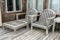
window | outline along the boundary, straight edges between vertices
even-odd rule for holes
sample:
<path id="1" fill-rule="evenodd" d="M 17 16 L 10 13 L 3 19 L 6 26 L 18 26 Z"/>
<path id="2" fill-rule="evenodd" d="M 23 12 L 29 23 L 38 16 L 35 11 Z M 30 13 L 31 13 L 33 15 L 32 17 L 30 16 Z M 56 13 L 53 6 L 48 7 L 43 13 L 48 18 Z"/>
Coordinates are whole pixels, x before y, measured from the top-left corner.
<path id="1" fill-rule="evenodd" d="M 30 9 L 34 8 L 38 10 L 38 11 L 42 11 L 43 9 L 43 0 L 27 0 L 27 10 Z"/>
<path id="2" fill-rule="evenodd" d="M 36 8 L 38 11 L 42 11 L 43 9 L 43 0 L 36 0 Z"/>
<path id="3" fill-rule="evenodd" d="M 17 12 L 22 11 L 22 0 L 5 0 L 6 4 L 6 12 Z"/>
<path id="4" fill-rule="evenodd" d="M 29 9 L 36 8 L 35 5 L 35 1 L 37 0 L 27 0 L 27 11 Z"/>
<path id="5" fill-rule="evenodd" d="M 21 1 L 20 0 L 16 0 L 16 10 L 20 10 L 21 8 L 21 2 L 20 4 Z"/>
<path id="6" fill-rule="evenodd" d="M 49 0 L 49 2 L 48 6 L 51 6 L 49 8 L 55 11 L 55 12 L 59 12 L 59 0 Z"/>

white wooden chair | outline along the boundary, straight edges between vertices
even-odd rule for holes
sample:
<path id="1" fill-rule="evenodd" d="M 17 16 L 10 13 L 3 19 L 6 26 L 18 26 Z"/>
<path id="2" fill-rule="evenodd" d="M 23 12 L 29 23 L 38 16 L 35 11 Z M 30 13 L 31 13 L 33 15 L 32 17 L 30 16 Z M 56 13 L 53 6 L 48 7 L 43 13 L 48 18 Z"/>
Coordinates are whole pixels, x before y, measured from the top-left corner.
<path id="1" fill-rule="evenodd" d="M 40 14 L 40 16 L 39 21 L 35 22 L 32 22 L 32 26 L 31 24 L 32 28 L 31 29 L 32 31 L 33 27 L 38 27 L 46 30 L 46 34 L 48 34 L 48 32 L 49 28 L 53 25 L 54 19 L 56 15 L 56 14 L 53 10 L 49 9 L 47 9 L 43 10 Z"/>
<path id="2" fill-rule="evenodd" d="M 25 19 L 21 19 L 19 20 L 18 19 L 13 21 L 5 22 L 5 23 L 3 23 L 3 29 L 4 29 L 4 27 L 6 27 L 14 30 L 14 32 L 18 29 L 22 27 L 27 26 L 27 29 L 29 24 L 30 18 L 29 17 L 27 17 L 27 15 L 37 15 L 37 12 L 36 9 L 31 9 L 31 10 L 29 10 L 26 12 L 26 16 Z M 36 17 L 35 17 L 36 18 Z M 36 20 L 36 19 L 35 20 Z"/>
<path id="3" fill-rule="evenodd" d="M 32 21 L 35 22 L 37 20 L 37 14 L 38 14 L 38 11 L 35 8 L 33 8 L 26 11 L 26 16 L 25 16 L 25 19 L 20 19 L 20 21 L 24 21 L 27 22 L 29 24 L 27 25 L 27 29 L 30 23 L 31 23 L 31 17 L 30 16 L 32 16 L 32 15 L 36 15 L 36 17 L 33 17 L 34 20 Z M 29 16 L 29 15 L 31 15 Z"/>
<path id="4" fill-rule="evenodd" d="M 21 19 L 19 20 L 24 21 L 30 23 L 31 23 L 31 17 L 27 16 L 30 15 L 37 15 L 38 13 L 38 11 L 34 8 L 32 9 L 28 9 L 30 10 L 26 11 L 26 14 L 25 19 Z M 37 17 L 36 17 L 33 18 L 35 22 L 37 19 Z"/>

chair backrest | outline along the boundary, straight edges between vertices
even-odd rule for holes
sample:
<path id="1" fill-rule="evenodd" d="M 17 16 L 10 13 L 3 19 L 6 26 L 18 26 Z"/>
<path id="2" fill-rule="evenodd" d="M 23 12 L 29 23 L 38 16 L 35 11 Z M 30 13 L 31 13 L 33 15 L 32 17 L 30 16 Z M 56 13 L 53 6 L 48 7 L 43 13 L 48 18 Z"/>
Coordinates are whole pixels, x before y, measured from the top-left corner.
<path id="1" fill-rule="evenodd" d="M 47 17 L 48 18 L 52 18 L 50 17 L 56 16 L 56 14 L 53 10 L 49 9 L 47 9 L 43 10 L 40 14 L 41 15 L 39 19 L 39 20 L 43 20 L 41 21 L 46 22 Z"/>
<path id="2" fill-rule="evenodd" d="M 26 11 L 26 15 L 37 15 L 37 11 L 38 12 L 35 8 L 31 8 L 33 9 L 28 9 L 30 10 Z"/>
<path id="3" fill-rule="evenodd" d="M 38 11 L 34 8 L 29 10 L 26 12 L 26 15 L 37 15 Z M 34 20 L 35 22 L 37 19 L 37 17 L 33 18 Z M 30 19 L 32 18 L 28 17 L 29 21 L 32 20 Z M 27 17 L 27 16 L 25 17 L 26 19 Z"/>

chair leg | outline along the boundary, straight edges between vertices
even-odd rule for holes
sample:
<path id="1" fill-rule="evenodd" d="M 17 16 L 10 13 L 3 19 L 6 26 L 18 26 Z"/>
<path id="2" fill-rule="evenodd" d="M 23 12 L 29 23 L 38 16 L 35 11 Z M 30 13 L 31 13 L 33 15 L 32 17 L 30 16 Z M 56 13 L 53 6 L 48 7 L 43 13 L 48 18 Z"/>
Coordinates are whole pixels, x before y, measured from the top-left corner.
<path id="1" fill-rule="evenodd" d="M 48 34 L 48 29 L 46 29 L 46 34 Z"/>
<path id="2" fill-rule="evenodd" d="M 2 29 L 4 30 L 5 29 L 3 24 Z"/>
<path id="3" fill-rule="evenodd" d="M 55 21 L 53 24 L 52 32 L 54 32 L 55 28 Z"/>
<path id="4" fill-rule="evenodd" d="M 27 25 L 27 29 L 29 29 L 29 25 Z"/>
<path id="5" fill-rule="evenodd" d="M 14 35 L 16 33 L 16 29 L 14 29 Z"/>
<path id="6" fill-rule="evenodd" d="M 33 28 L 32 24 L 33 22 L 33 18 L 31 18 L 31 31 Z"/>
<path id="7" fill-rule="evenodd" d="M 33 26 L 31 24 L 31 30 L 33 30 Z"/>
<path id="8" fill-rule="evenodd" d="M 10 36 L 11 40 L 15 39 L 14 38 L 15 32 L 16 34 L 16 29 L 14 29 L 14 31 L 12 35 Z"/>

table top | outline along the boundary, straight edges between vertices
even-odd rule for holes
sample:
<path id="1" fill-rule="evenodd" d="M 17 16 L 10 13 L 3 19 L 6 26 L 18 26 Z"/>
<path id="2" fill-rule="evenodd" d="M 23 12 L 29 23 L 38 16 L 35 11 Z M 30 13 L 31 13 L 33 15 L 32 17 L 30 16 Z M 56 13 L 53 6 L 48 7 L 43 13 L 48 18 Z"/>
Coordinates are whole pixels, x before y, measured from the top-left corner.
<path id="1" fill-rule="evenodd" d="M 54 22 L 56 22 L 60 23 L 60 17 L 58 17 L 54 19 Z"/>
<path id="2" fill-rule="evenodd" d="M 23 25 L 26 23 L 29 23 L 24 21 L 18 20 L 14 20 L 16 21 L 12 21 L 3 23 L 3 25 L 6 25 L 15 27 Z"/>

